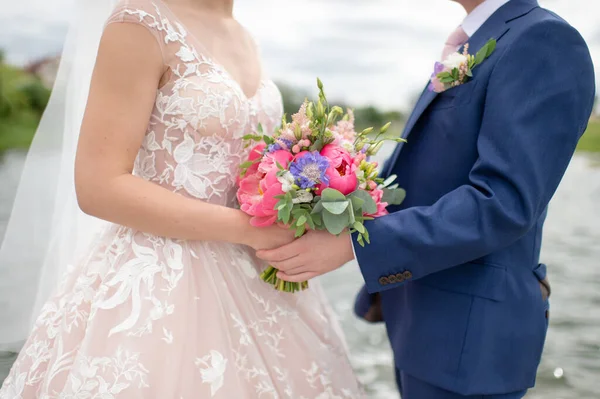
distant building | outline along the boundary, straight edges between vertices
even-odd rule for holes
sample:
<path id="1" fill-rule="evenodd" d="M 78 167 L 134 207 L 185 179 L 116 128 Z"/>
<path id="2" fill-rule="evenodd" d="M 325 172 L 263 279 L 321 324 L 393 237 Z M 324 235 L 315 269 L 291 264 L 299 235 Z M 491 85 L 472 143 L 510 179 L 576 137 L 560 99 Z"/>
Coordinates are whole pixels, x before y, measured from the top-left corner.
<path id="1" fill-rule="evenodd" d="M 43 58 L 32 63 L 25 67 L 26 71 L 37 76 L 48 88 L 52 88 L 57 74 L 60 61 L 60 56 L 52 56 Z"/>

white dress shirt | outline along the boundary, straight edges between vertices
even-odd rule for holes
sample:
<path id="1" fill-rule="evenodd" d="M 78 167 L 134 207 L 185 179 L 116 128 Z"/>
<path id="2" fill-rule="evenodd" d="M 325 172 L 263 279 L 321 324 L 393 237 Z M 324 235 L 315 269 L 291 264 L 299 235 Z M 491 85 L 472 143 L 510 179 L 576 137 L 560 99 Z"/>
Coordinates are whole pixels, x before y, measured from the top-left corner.
<path id="1" fill-rule="evenodd" d="M 506 4 L 510 0 L 486 0 L 474 9 L 471 13 L 466 16 L 461 25 L 466 34 L 470 37 L 488 20 L 490 16 L 496 12 L 499 8 Z"/>

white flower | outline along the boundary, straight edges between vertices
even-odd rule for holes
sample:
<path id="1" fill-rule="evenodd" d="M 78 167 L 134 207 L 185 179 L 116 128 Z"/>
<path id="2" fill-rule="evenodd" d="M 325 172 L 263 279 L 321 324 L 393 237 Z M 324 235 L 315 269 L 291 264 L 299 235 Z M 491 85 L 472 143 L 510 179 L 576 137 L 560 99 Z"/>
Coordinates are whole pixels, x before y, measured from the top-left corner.
<path id="1" fill-rule="evenodd" d="M 282 175 L 277 177 L 277 180 L 282 184 L 282 188 L 283 192 L 289 192 L 292 188 L 293 183 L 294 185 L 294 176 L 289 171 L 285 171 Z"/>
<path id="2" fill-rule="evenodd" d="M 313 194 L 308 191 L 301 190 L 296 193 L 296 198 L 292 199 L 294 204 L 305 203 L 310 203 L 313 199 L 314 198 Z"/>
<path id="3" fill-rule="evenodd" d="M 454 53 L 449 55 L 447 59 L 442 62 L 443 65 L 447 68 L 451 69 L 451 70 L 455 68 L 460 68 L 460 66 L 467 63 L 467 58 L 465 55 L 458 53 Z"/>

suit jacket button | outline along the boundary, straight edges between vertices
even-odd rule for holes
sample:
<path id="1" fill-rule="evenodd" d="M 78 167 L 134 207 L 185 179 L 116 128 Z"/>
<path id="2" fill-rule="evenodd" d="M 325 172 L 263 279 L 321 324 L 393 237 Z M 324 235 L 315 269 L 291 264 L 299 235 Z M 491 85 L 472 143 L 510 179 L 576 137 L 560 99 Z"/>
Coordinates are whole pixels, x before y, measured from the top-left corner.
<path id="1" fill-rule="evenodd" d="M 390 283 L 388 278 L 386 277 L 382 277 L 379 279 L 379 283 L 382 285 L 388 285 Z"/>
<path id="2" fill-rule="evenodd" d="M 397 282 L 399 283 L 404 282 L 405 278 L 403 273 L 399 273 L 395 275 L 396 279 Z"/>
<path id="3" fill-rule="evenodd" d="M 413 276 L 411 272 L 409 271 L 405 271 L 403 274 L 404 279 L 407 280 L 411 279 Z"/>

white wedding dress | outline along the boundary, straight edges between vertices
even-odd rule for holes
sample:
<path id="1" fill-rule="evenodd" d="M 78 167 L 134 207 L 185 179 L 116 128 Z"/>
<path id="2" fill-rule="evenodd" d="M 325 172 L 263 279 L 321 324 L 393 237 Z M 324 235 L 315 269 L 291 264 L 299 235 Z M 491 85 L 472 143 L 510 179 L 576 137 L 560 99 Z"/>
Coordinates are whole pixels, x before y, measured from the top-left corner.
<path id="1" fill-rule="evenodd" d="M 354 375 L 340 328 L 317 282 L 308 290 L 298 294 L 279 293 L 258 278 L 265 265 L 256 259 L 249 248 L 225 243 L 176 240 L 152 235 L 113 224 L 98 236 L 84 258 L 72 265 L 51 300 L 45 304 L 31 334 L 0 391 L 0 399 L 145 398 L 170 399 L 217 398 L 227 399 L 264 398 L 322 399 L 364 398 L 364 394 Z M 173 72 L 168 83 L 159 89 L 146 136 L 135 163 L 134 174 L 181 195 L 229 207 L 235 206 L 236 177 L 247 153 L 241 136 L 256 131 L 259 123 L 270 132 L 282 118 L 281 96 L 275 85 L 264 77 L 257 93 L 248 99 L 236 81 L 204 49 L 201 43 L 162 2 L 146 0 L 121 1 L 108 23 L 134 23 L 146 27 L 161 45 L 164 61 Z"/>

